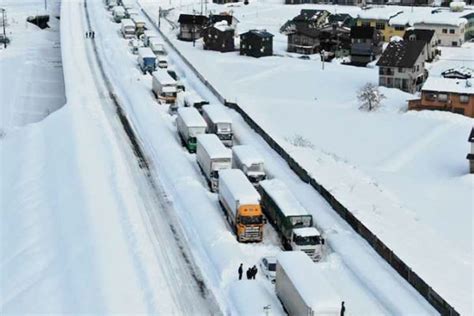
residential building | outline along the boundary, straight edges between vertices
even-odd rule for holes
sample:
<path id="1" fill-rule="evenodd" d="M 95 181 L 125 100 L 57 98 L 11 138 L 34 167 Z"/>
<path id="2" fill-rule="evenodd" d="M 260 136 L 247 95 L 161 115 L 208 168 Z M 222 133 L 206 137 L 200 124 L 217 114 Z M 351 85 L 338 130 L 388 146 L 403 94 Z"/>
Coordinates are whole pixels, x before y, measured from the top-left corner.
<path id="1" fill-rule="evenodd" d="M 348 56 L 350 53 L 351 44 L 350 33 L 350 28 L 343 26 L 338 25 L 338 23 L 329 24 L 329 23 L 319 28 L 319 50 L 322 51 L 328 52 L 330 57 L 339 57 L 337 58 Z"/>
<path id="2" fill-rule="evenodd" d="M 349 27 L 349 28 L 355 25 L 355 20 L 351 15 L 344 13 L 335 13 L 337 14 L 332 14 L 328 16 L 328 23 L 332 24 L 336 23 L 341 26 Z"/>
<path id="3" fill-rule="evenodd" d="M 304 25 L 298 25 L 293 32 L 288 34 L 288 52 L 291 52 L 303 54 L 316 54 L 319 50 L 320 42 L 319 37 L 320 33 L 318 29 L 308 27 Z"/>
<path id="4" fill-rule="evenodd" d="M 469 167 L 470 173 L 474 173 L 474 128 L 472 128 L 469 136 L 468 141 L 471 145 L 471 149 L 466 158 L 469 160 Z"/>
<path id="5" fill-rule="evenodd" d="M 439 46 L 449 46 L 453 47 L 460 46 L 464 43 L 465 39 L 465 29 L 467 25 L 467 21 L 464 19 L 459 19 L 456 21 L 451 23 L 449 22 L 439 22 L 441 23 L 433 22 L 423 22 L 415 23 L 414 26 L 415 29 L 423 29 L 434 30 L 438 41 Z"/>
<path id="6" fill-rule="evenodd" d="M 374 60 L 376 56 L 380 55 L 382 51 L 382 47 L 383 43 L 381 39 L 381 33 L 373 27 L 369 26 L 353 26 L 350 33 L 351 41 L 351 63 L 355 65 L 361 65 L 365 66 L 368 63 Z"/>
<path id="7" fill-rule="evenodd" d="M 404 40 L 409 41 L 417 40 L 425 42 L 425 55 L 426 61 L 431 62 L 437 54 L 437 45 L 438 41 L 434 30 L 416 29 L 410 29 L 405 32 L 404 36 Z"/>
<path id="8" fill-rule="evenodd" d="M 397 36 L 402 38 L 405 32 L 406 26 L 405 24 L 397 23 L 393 25 L 390 22 L 391 19 L 403 13 L 403 11 L 394 8 L 386 7 L 381 8 L 373 8 L 365 10 L 358 14 L 356 26 L 366 26 L 373 27 L 377 30 L 381 32 L 382 36 L 382 41 L 389 42 L 392 37 Z"/>
<path id="9" fill-rule="evenodd" d="M 234 51 L 234 37 L 235 29 L 228 25 L 227 21 L 218 22 L 211 26 L 206 28 L 202 31 L 202 35 L 204 44 L 204 49 L 209 50 L 213 50 L 223 52 L 227 52 Z"/>
<path id="10" fill-rule="evenodd" d="M 424 50 L 425 46 L 425 42 L 421 41 L 400 41 L 391 41 L 376 64 L 379 66 L 379 85 L 387 87 L 396 88 L 411 93 L 419 91 L 427 75 L 424 66 L 425 55 Z"/>
<path id="11" fill-rule="evenodd" d="M 434 2 L 434 0 L 400 0 L 400 5 L 411 6 L 428 6 L 433 4 Z"/>
<path id="12" fill-rule="evenodd" d="M 186 41 L 192 41 L 200 38 L 202 30 L 208 25 L 208 19 L 206 16 L 202 15 L 180 14 L 178 21 L 180 25 L 180 30 L 178 35 L 178 39 Z"/>
<path id="13" fill-rule="evenodd" d="M 265 30 L 249 30 L 249 31 L 240 35 L 240 55 L 244 55 L 256 57 L 271 56 L 273 55 L 273 35 Z"/>
<path id="14" fill-rule="evenodd" d="M 470 80 L 472 79 L 452 79 L 440 77 L 429 77 L 421 90 L 421 99 L 409 101 L 409 110 L 420 110 L 424 109 L 448 111 L 465 115 L 470 117 L 474 117 L 474 88 Z"/>

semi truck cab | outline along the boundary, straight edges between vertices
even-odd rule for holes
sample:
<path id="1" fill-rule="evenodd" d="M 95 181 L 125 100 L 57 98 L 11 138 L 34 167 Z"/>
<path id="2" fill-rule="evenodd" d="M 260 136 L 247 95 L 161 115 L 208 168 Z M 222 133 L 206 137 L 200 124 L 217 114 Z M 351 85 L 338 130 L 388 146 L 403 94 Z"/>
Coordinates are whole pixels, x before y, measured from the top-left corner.
<path id="1" fill-rule="evenodd" d="M 312 227 L 293 228 L 293 232 L 290 244 L 293 250 L 300 250 L 304 252 L 314 261 L 318 261 L 322 259 L 325 241 L 321 236 L 319 232 L 316 228 Z"/>
<path id="2" fill-rule="evenodd" d="M 237 235 L 239 242 L 252 241 L 261 241 L 263 237 L 263 230 L 264 220 L 261 209 L 258 205 L 240 205 L 236 219 L 237 231 Z"/>

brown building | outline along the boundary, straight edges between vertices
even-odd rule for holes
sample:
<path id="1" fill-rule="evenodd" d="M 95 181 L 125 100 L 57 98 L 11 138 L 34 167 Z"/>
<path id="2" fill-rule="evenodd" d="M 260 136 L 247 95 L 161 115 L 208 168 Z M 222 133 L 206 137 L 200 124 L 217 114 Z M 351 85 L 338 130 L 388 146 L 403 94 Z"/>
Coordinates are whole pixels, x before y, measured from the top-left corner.
<path id="1" fill-rule="evenodd" d="M 469 153 L 468 154 L 466 158 L 469 160 L 469 165 L 470 173 L 474 173 L 474 128 L 472 128 L 469 136 L 468 141 L 471 145 L 471 152 Z"/>
<path id="2" fill-rule="evenodd" d="M 421 95 L 421 99 L 409 101 L 409 110 L 420 110 L 424 109 L 448 111 L 465 115 L 470 117 L 474 117 L 474 89 L 470 80 L 468 79 L 451 79 L 439 77 L 429 77 L 423 86 Z"/>
<path id="3" fill-rule="evenodd" d="M 216 23 L 212 26 L 205 28 L 202 32 L 203 41 L 205 50 L 211 50 L 223 52 L 229 52 L 234 51 L 234 28 L 228 25 L 227 21 L 223 21 Z"/>

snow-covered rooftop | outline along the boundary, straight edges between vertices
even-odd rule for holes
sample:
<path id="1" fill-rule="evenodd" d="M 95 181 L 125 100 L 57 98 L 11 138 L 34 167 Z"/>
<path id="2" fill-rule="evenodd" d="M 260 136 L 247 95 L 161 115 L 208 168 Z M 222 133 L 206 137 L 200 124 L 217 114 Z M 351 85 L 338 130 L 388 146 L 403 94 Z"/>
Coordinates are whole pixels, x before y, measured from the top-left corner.
<path id="1" fill-rule="evenodd" d="M 176 81 L 169 75 L 167 71 L 163 70 L 157 70 L 152 73 L 153 78 L 154 78 L 161 83 L 159 84 L 166 85 L 176 85 Z"/>
<path id="2" fill-rule="evenodd" d="M 453 79 L 437 77 L 429 77 L 423 86 L 422 91 L 432 91 L 447 92 L 463 94 L 467 94 L 474 95 L 474 90 L 473 83 L 471 79 Z"/>
<path id="3" fill-rule="evenodd" d="M 319 231 L 314 227 L 305 227 L 301 228 L 297 228 L 293 229 L 294 233 L 300 236 L 304 237 L 319 236 L 321 235 Z"/>
<path id="4" fill-rule="evenodd" d="M 286 216 L 299 216 L 310 215 L 307 211 L 289 190 L 287 186 L 279 179 L 272 179 L 270 180 L 264 180 L 259 183 L 261 187 L 274 201 L 285 215 Z"/>
<path id="5" fill-rule="evenodd" d="M 230 30 L 234 30 L 234 28 L 230 26 L 229 25 L 227 21 L 223 20 L 223 21 L 216 22 L 214 25 L 214 27 L 222 32 Z"/>
<path id="6" fill-rule="evenodd" d="M 201 145 L 208 154 L 211 159 L 225 158 L 226 159 L 232 159 L 232 155 L 231 150 L 224 146 L 218 137 L 214 134 L 203 134 L 197 136 L 197 146 L 200 147 Z"/>
<path id="7" fill-rule="evenodd" d="M 288 251 L 280 253 L 277 257 L 277 262 L 284 270 L 287 275 L 291 280 L 301 296 L 304 300 L 313 310 L 315 314 L 322 313 L 326 314 L 339 313 L 342 300 L 326 276 L 324 271 L 316 264 L 302 251 Z M 277 272 L 278 275 L 278 267 Z"/>
<path id="8" fill-rule="evenodd" d="M 263 164 L 264 160 L 255 148 L 249 145 L 237 145 L 232 147 L 232 149 L 234 153 L 239 159 L 241 163 L 248 167 L 249 167 L 253 164 Z"/>
<path id="9" fill-rule="evenodd" d="M 205 102 L 206 100 L 203 99 L 197 92 L 193 91 L 186 91 L 184 95 L 184 98 L 185 102 L 191 105 L 197 103 Z"/>
<path id="10" fill-rule="evenodd" d="M 232 120 L 231 118 L 226 111 L 223 110 L 221 106 L 214 104 L 208 104 L 204 106 L 203 105 L 203 110 L 207 115 L 212 122 L 215 123 L 225 123 L 232 124 Z"/>
<path id="11" fill-rule="evenodd" d="M 202 117 L 196 109 L 192 107 L 187 107 L 185 108 L 179 108 L 178 111 L 178 115 L 184 122 L 188 127 L 207 127 L 206 123 Z"/>

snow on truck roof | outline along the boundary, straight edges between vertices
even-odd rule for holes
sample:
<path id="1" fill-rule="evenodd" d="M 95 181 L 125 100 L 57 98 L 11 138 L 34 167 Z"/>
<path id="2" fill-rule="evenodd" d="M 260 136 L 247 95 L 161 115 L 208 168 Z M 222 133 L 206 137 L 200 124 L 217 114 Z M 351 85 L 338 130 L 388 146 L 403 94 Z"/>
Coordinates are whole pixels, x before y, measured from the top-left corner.
<path id="1" fill-rule="evenodd" d="M 303 299 L 313 310 L 314 314 L 329 314 L 334 312 L 339 313 L 342 300 L 339 295 L 329 281 L 325 274 L 324 270 L 310 259 L 308 255 L 301 251 L 283 251 L 277 257 L 277 262 L 283 269 Z"/>
<path id="2" fill-rule="evenodd" d="M 208 154 L 211 159 L 225 158 L 232 159 L 231 150 L 225 147 L 218 137 L 214 134 L 203 134 L 197 136 L 197 146 L 200 147 L 201 145 Z"/>
<path id="3" fill-rule="evenodd" d="M 273 200 L 278 206 L 285 216 L 299 216 L 310 215 L 307 211 L 300 203 L 296 198 L 289 190 L 287 186 L 281 181 L 277 179 L 273 179 L 269 180 L 264 180 L 260 182 L 260 186 Z"/>
<path id="4" fill-rule="evenodd" d="M 161 83 L 159 84 L 166 85 L 175 85 L 176 83 L 176 81 L 169 75 L 167 71 L 163 70 L 157 70 L 152 73 L 153 78 L 154 78 Z"/>
<path id="5" fill-rule="evenodd" d="M 156 59 L 156 57 L 152 50 L 148 47 L 141 47 L 139 48 L 138 49 L 138 54 L 140 58 L 152 58 Z"/>
<path id="6" fill-rule="evenodd" d="M 219 171 L 219 183 L 224 182 L 226 186 L 233 196 L 235 200 L 238 200 L 240 204 L 259 204 L 261 199 L 259 194 L 241 170 L 237 169 L 224 169 Z"/>
<path id="7" fill-rule="evenodd" d="M 297 235 L 303 237 L 319 236 L 321 235 L 319 231 L 314 227 L 305 227 L 301 228 L 297 228 L 293 229 L 293 232 Z"/>
<path id="8" fill-rule="evenodd" d="M 228 114 L 223 108 L 218 105 L 214 104 L 208 104 L 203 106 L 203 110 L 207 115 L 212 122 L 217 123 L 225 123 L 232 124 L 232 120 Z"/>
<path id="9" fill-rule="evenodd" d="M 189 92 L 185 92 L 184 97 L 185 101 L 192 104 L 196 103 L 207 102 L 201 96 L 194 91 L 187 91 Z"/>
<path id="10" fill-rule="evenodd" d="M 207 128 L 207 124 L 197 110 L 197 109 L 193 108 L 189 107 L 191 108 L 179 108 L 178 111 L 178 115 L 182 120 L 188 127 L 200 127 Z"/>
<path id="11" fill-rule="evenodd" d="M 125 27 L 135 27 L 135 25 L 131 19 L 122 19 L 121 21 L 121 25 Z"/>
<path id="12" fill-rule="evenodd" d="M 249 145 L 236 145 L 238 146 L 233 146 L 232 150 L 233 150 L 234 154 L 238 157 L 241 163 L 248 167 L 249 167 L 253 164 L 263 164 L 264 160 L 260 155 L 255 148 Z"/>

